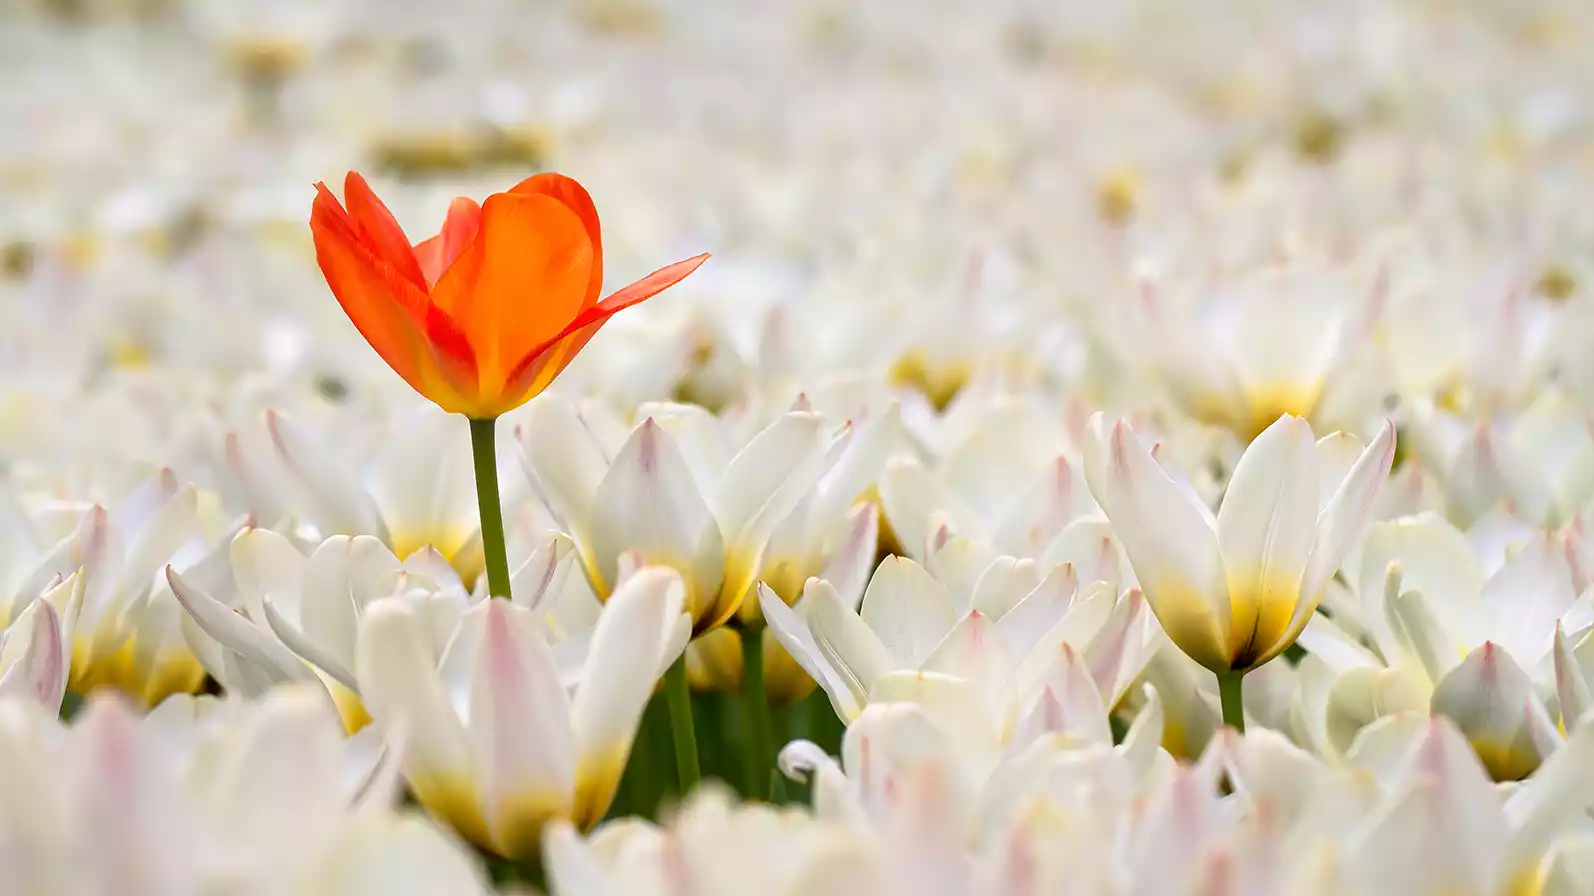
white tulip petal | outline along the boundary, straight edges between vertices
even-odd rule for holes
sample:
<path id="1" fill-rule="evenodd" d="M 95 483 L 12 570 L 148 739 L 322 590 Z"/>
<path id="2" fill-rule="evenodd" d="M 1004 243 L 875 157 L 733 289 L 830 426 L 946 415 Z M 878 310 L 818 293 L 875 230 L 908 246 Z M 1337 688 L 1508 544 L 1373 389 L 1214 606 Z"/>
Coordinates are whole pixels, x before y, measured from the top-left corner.
<path id="1" fill-rule="evenodd" d="M 357 676 L 364 705 L 377 725 L 386 730 L 404 732 L 406 775 L 419 788 L 448 786 L 444 782 L 470 776 L 475 766 L 470 740 L 442 683 L 418 616 L 404 601 L 390 598 L 374 602 L 360 621 Z"/>
<path id="2" fill-rule="evenodd" d="M 267 414 L 267 428 L 279 460 L 299 486 L 300 505 L 307 510 L 311 519 L 324 535 L 367 533 L 388 536 L 377 505 L 361 486 L 359 478 L 336 461 L 334 455 L 303 426 L 281 413 L 270 410 Z"/>
<path id="3" fill-rule="evenodd" d="M 517 429 L 523 450 L 523 465 L 536 490 L 562 527 L 582 540 L 589 535 L 587 525 L 599 483 L 603 480 L 609 459 L 582 416 L 568 400 L 553 393 L 544 393 L 527 404 L 523 421 Z"/>
<path id="4" fill-rule="evenodd" d="M 67 660 L 64 654 L 60 621 L 54 606 L 47 600 L 37 600 L 30 605 L 6 633 L 4 648 L 0 650 L 0 696 L 10 696 L 33 700 L 52 712 L 59 710 L 65 691 L 67 676 Z"/>
<path id="5" fill-rule="evenodd" d="M 471 443 L 465 423 L 454 416 L 429 407 L 400 421 L 392 438 L 387 439 L 375 459 L 367 484 L 370 498 L 377 508 L 396 553 L 405 557 L 427 544 L 452 557 L 474 538 L 479 528 Z"/>
<path id="6" fill-rule="evenodd" d="M 571 712 L 571 723 L 578 760 L 574 821 L 583 826 L 595 823 L 608 808 L 631 748 L 644 709 L 653 692 L 668 632 L 679 615 L 684 587 L 676 571 L 654 567 L 637 573 L 612 595 L 599 620 Z"/>
<path id="7" fill-rule="evenodd" d="M 1522 667 L 1532 670 L 1549 653 L 1556 623 L 1571 607 L 1576 598 L 1563 540 L 1552 533 L 1540 533 L 1488 580 L 1483 589 L 1482 602 L 1491 619 L 1490 638 L 1507 650 Z"/>
<path id="8" fill-rule="evenodd" d="M 1487 641 L 1434 687 L 1431 708 L 1433 713 L 1450 719 L 1471 744 L 1474 751 L 1496 780 L 1509 781 L 1527 777 L 1561 743 L 1556 729 L 1526 674 L 1504 649 Z"/>
<path id="9" fill-rule="evenodd" d="M 941 585 L 916 563 L 906 558 L 892 556 L 886 558 L 875 571 L 863 598 L 860 614 L 862 620 L 894 658 L 896 668 L 917 668 L 957 621 L 952 599 Z"/>
<path id="10" fill-rule="evenodd" d="M 847 515 L 844 532 L 820 578 L 830 583 L 836 590 L 844 605 L 856 610 L 860 604 L 875 563 L 878 543 L 879 509 L 872 501 L 857 504 Z"/>
<path id="11" fill-rule="evenodd" d="M 838 718 L 849 721 L 859 715 L 867 698 L 867 688 L 860 682 L 854 687 L 843 672 L 834 669 L 820 648 L 811 630 L 812 607 L 799 600 L 800 613 L 789 606 L 766 585 L 760 583 L 757 590 L 764 619 L 777 640 L 805 672 L 817 682 L 827 695 Z M 811 579 L 804 591 L 818 587 L 820 580 Z"/>
<path id="12" fill-rule="evenodd" d="M 1285 415 L 1252 441 L 1234 470 L 1217 517 L 1218 539 L 1227 575 L 1232 622 L 1228 641 L 1230 657 L 1238 668 L 1250 668 L 1277 654 L 1296 616 L 1313 608 L 1320 593 L 1305 591 L 1305 576 L 1317 536 L 1319 486 L 1315 443 L 1310 426 L 1304 419 Z"/>
<path id="13" fill-rule="evenodd" d="M 260 607 L 263 596 L 270 595 L 278 604 L 279 610 L 289 613 L 294 620 L 298 618 L 306 557 L 282 535 L 269 529 L 250 528 L 242 531 L 232 540 L 229 551 L 234 577 L 242 603 L 256 620 L 265 619 Z"/>
<path id="14" fill-rule="evenodd" d="M 1229 668 L 1233 660 L 1229 648 L 1230 614 L 1228 588 L 1217 538 L 1195 496 L 1182 491 L 1140 445 L 1128 425 L 1119 420 L 1109 428 L 1104 417 L 1094 416 L 1084 452 L 1086 478 L 1096 499 L 1106 513 L 1162 626 L 1187 653 L 1209 668 Z"/>
<path id="15" fill-rule="evenodd" d="M 525 826 L 539 823 L 547 816 L 568 813 L 576 779 L 576 755 L 571 723 L 571 708 L 552 657 L 530 612 L 501 600 L 489 600 L 471 612 L 483 615 L 483 637 L 471 671 L 468 738 L 484 798 L 484 812 L 499 844 L 517 855 L 526 849 L 520 842 L 531 833 Z"/>
<path id="16" fill-rule="evenodd" d="M 1070 564 L 1063 564 L 1056 567 L 1033 589 L 996 622 L 998 634 L 1004 641 L 1011 656 L 1024 656 L 1065 617 L 1074 601 L 1078 588 L 1074 567 Z"/>
<path id="17" fill-rule="evenodd" d="M 824 666 L 833 672 L 857 706 L 862 708 L 877 678 L 893 669 L 912 668 L 901 664 L 866 621 L 844 606 L 833 588 L 821 580 L 810 580 L 799 603 L 806 617 L 807 627 Z"/>
<path id="18" fill-rule="evenodd" d="M 969 603 L 970 609 L 977 609 L 994 620 L 999 620 L 1010 610 L 1040 584 L 1041 577 L 1035 561 L 1006 556 L 1000 557 L 985 570 L 975 584 Z"/>
<path id="19" fill-rule="evenodd" d="M 723 566 L 720 530 L 673 439 L 656 423 L 646 418 L 633 430 L 598 487 L 592 510 L 590 545 L 601 577 L 600 590 L 610 589 L 618 582 L 620 554 L 631 550 L 647 562 L 693 572 L 688 581 L 690 609 L 695 617 L 712 600 L 719 587 Z M 699 574 L 697 558 L 713 555 L 714 572 Z M 705 554 L 705 545 L 714 548 Z"/>
<path id="20" fill-rule="evenodd" d="M 758 434 L 726 466 L 708 502 L 727 542 L 761 547 L 775 527 L 818 482 L 823 473 L 822 421 L 814 414 L 796 412 L 787 414 Z"/>
<path id="21" fill-rule="evenodd" d="M 326 656 L 348 668 L 354 664 L 358 624 L 365 607 L 374 600 L 394 594 L 401 576 L 402 567 L 399 560 L 383 542 L 371 536 L 339 536 L 325 540 L 303 564 L 297 613 L 282 612 L 284 619 L 297 624 L 306 637 Z M 283 603 L 273 594 L 273 602 L 281 611 Z"/>
<path id="22" fill-rule="evenodd" d="M 1000 686 L 1005 684 L 1012 662 L 989 617 L 977 610 L 971 610 L 958 621 L 929 655 L 920 667 L 922 671 L 941 673 L 970 680 L 984 689 L 994 699 Z"/>
<path id="23" fill-rule="evenodd" d="M 1387 480 L 1395 456 L 1396 438 L 1394 424 L 1387 422 L 1352 467 L 1336 492 L 1322 507 L 1316 523 L 1317 537 L 1301 588 L 1303 594 L 1315 601 L 1341 564 L 1348 550 L 1367 524 L 1379 491 Z"/>
<path id="24" fill-rule="evenodd" d="M 183 608 L 205 634 L 267 673 L 279 682 L 316 681 L 314 673 L 286 647 L 260 627 L 251 623 L 238 614 L 201 591 L 188 585 L 176 571 L 168 568 L 167 576 L 172 592 Z"/>

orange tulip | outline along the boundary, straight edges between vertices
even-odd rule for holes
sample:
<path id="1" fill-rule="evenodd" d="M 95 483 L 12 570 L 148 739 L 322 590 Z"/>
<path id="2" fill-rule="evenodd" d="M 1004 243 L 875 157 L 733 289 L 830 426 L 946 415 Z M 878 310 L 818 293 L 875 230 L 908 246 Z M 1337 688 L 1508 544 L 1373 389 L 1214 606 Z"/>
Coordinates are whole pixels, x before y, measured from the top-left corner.
<path id="1" fill-rule="evenodd" d="M 547 387 L 614 313 L 649 298 L 684 278 L 709 257 L 706 253 L 668 266 L 599 300 L 602 282 L 602 254 L 599 219 L 589 195 L 575 180 L 553 173 L 539 174 L 479 204 L 466 197 L 452 202 L 440 234 L 412 246 L 394 217 L 359 174 L 350 171 L 343 186 L 346 208 L 319 182 L 310 222 L 321 270 L 347 315 L 379 355 L 411 386 L 444 409 L 478 419 L 491 419 L 518 407 Z"/>

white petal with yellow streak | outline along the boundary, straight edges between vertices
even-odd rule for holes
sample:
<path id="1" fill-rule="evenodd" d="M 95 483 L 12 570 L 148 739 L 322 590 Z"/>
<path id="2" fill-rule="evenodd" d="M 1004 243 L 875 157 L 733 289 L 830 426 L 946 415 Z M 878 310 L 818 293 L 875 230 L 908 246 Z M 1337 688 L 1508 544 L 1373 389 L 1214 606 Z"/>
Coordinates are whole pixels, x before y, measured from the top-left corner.
<path id="1" fill-rule="evenodd" d="M 1226 653 L 1234 666 L 1248 669 L 1272 657 L 1286 633 L 1302 601 L 1315 604 L 1316 595 L 1301 592 L 1317 534 L 1319 484 L 1315 444 L 1310 426 L 1304 419 L 1286 415 L 1267 428 L 1246 450 L 1234 470 L 1217 516 L 1217 535 L 1227 577 L 1230 618 Z M 1179 635 L 1170 630 L 1170 635 L 1178 643 Z"/>
<path id="2" fill-rule="evenodd" d="M 1109 425 L 1100 413 L 1092 418 L 1084 449 L 1085 474 L 1094 496 L 1108 517 L 1162 626 L 1180 647 L 1207 668 L 1229 670 L 1233 660 L 1229 647 L 1231 615 L 1223 561 L 1215 534 L 1197 497 L 1177 486 L 1139 443 L 1130 427 L 1121 421 Z"/>

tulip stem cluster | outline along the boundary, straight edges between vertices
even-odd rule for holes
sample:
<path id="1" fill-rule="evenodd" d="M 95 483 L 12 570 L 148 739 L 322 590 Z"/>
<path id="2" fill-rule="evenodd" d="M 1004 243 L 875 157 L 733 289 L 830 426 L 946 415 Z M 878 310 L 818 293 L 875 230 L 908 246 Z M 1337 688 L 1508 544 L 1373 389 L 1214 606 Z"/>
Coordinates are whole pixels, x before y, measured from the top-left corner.
<path id="1" fill-rule="evenodd" d="M 741 634 L 743 679 L 742 696 L 747 737 L 744 741 L 747 793 L 751 799 L 767 799 L 769 786 L 771 723 L 765 685 L 763 654 L 763 631 L 761 627 L 745 629 Z"/>
<path id="2" fill-rule="evenodd" d="M 1243 734 L 1245 730 L 1244 711 L 1242 695 L 1244 671 L 1237 670 L 1217 674 L 1220 698 L 1222 718 L 1225 725 Z"/>
<path id="3" fill-rule="evenodd" d="M 689 686 L 687 681 L 686 660 L 684 654 L 669 667 L 665 677 L 665 692 L 672 734 L 679 787 L 683 796 L 691 792 L 697 785 L 700 775 L 700 769 Z"/>
<path id="4" fill-rule="evenodd" d="M 505 533 L 498 480 L 495 436 L 496 418 L 477 419 L 471 417 L 470 425 L 482 543 L 490 596 L 507 599 L 511 597 L 510 575 L 505 544 Z"/>

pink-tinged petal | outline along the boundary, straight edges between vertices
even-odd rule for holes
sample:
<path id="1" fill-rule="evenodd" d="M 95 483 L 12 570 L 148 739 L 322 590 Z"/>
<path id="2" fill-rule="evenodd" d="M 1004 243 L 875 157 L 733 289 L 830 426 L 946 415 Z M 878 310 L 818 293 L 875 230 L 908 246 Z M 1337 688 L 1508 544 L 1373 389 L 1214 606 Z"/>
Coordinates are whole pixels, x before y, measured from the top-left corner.
<path id="1" fill-rule="evenodd" d="M 554 817 L 568 817 L 575 780 L 575 749 L 569 703 L 552 656 L 539 631 L 540 624 L 531 613 L 506 601 L 488 600 L 476 611 L 485 614 L 483 641 L 471 677 L 469 734 L 485 798 L 484 808 L 497 843 L 504 854 L 517 857 L 535 854 L 542 824 Z"/>
<path id="2" fill-rule="evenodd" d="M 480 227 L 482 215 L 480 205 L 468 197 L 458 197 L 450 204 L 444 224 L 439 234 L 416 245 L 414 251 L 424 275 L 428 288 L 435 285 L 447 269 L 459 256 L 475 237 Z"/>
<path id="3" fill-rule="evenodd" d="M 1569 642 L 1558 623 L 1555 631 L 1552 651 L 1555 687 L 1560 716 L 1560 729 L 1563 734 L 1573 731 L 1578 720 L 1594 706 L 1594 695 Z"/>
<path id="4" fill-rule="evenodd" d="M 0 695 L 18 696 L 36 701 L 53 714 L 58 711 L 65 692 L 67 670 L 64 656 L 60 618 L 50 601 L 40 599 L 32 602 L 8 631 L 4 649 L 0 651 L 0 663 L 7 666 L 0 678 Z"/>
<path id="5" fill-rule="evenodd" d="M 620 579 L 620 556 L 632 551 L 644 564 L 672 566 L 681 572 L 687 584 L 686 609 L 704 629 L 719 621 L 705 616 L 714 609 L 724 573 L 724 551 L 719 526 L 708 507 L 675 440 L 651 417 L 641 421 L 621 448 L 597 488 L 590 521 L 589 548 L 595 560 L 598 592 L 605 597 Z"/>
<path id="6" fill-rule="evenodd" d="M 1110 521 L 1158 620 L 1178 646 L 1201 664 L 1216 671 L 1229 671 L 1234 659 L 1228 645 L 1231 624 L 1228 586 L 1217 537 L 1198 498 L 1177 485 L 1137 440 L 1131 428 L 1121 420 L 1109 425 L 1100 413 L 1093 418 L 1084 445 L 1085 473 L 1090 489 Z"/>
<path id="7" fill-rule="evenodd" d="M 1112 744 L 1112 736 L 1105 706 L 1097 686 L 1085 664 L 1072 646 L 1065 643 L 1057 647 L 1040 683 L 1041 691 L 1025 708 L 1013 740 L 1013 745 L 1022 745 L 1046 734 L 1066 734 L 1086 744 Z"/>
<path id="8" fill-rule="evenodd" d="M 1495 891 L 1489 879 L 1499 867 L 1510 832 L 1500 809 L 1500 798 L 1466 742 L 1447 719 L 1435 718 L 1427 723 L 1427 729 L 1412 751 L 1380 810 L 1369 819 L 1370 823 L 1347 841 L 1344 868 L 1351 872 L 1347 883 L 1350 892 L 1378 891 L 1412 893 Z"/>
<path id="9" fill-rule="evenodd" d="M 359 173 L 351 171 L 345 176 L 344 197 L 350 219 L 360 233 L 363 242 L 371 252 L 416 287 L 424 289 L 426 282 L 409 240 L 392 214 Z"/>
<path id="10" fill-rule="evenodd" d="M 1431 713 L 1448 717 L 1468 740 L 1479 759 L 1497 782 L 1526 779 L 1561 742 L 1557 732 L 1529 677 L 1504 649 L 1487 641 L 1435 686 L 1431 702 Z"/>
<path id="11" fill-rule="evenodd" d="M 998 699 L 1000 689 L 1006 687 L 1013 663 L 989 616 L 975 609 L 965 614 L 927 656 L 920 668 L 926 672 L 938 672 L 970 680 L 994 701 Z"/>

